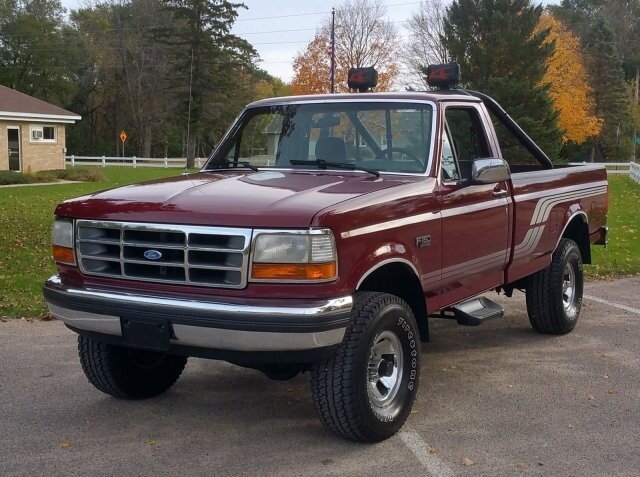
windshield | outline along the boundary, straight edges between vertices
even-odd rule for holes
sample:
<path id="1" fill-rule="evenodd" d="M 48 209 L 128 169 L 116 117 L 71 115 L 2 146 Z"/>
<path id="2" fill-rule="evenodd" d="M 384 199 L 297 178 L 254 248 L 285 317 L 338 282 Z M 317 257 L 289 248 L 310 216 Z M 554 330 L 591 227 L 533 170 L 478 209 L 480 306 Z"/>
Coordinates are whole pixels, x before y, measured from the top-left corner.
<path id="1" fill-rule="evenodd" d="M 251 108 L 244 112 L 227 137 L 203 169 L 208 170 L 232 166 L 237 163 L 263 168 L 269 167 L 288 168 L 309 168 L 326 161 L 326 168 L 331 169 L 332 162 L 384 172 L 423 173 L 429 160 L 433 111 L 429 104 L 388 102 L 345 102 L 293 104 Z M 300 161 L 315 161 L 300 165 Z"/>

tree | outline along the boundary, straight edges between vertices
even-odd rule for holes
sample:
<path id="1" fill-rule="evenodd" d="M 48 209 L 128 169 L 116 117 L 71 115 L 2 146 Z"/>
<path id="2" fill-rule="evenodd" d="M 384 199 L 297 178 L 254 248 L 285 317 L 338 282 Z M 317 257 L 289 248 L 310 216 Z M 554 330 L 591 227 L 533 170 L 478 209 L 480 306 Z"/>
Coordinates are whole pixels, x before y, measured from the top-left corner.
<path id="1" fill-rule="evenodd" d="M 258 71 L 260 72 L 252 76 L 253 89 L 252 100 L 257 100 L 271 97 L 288 96 L 293 94 L 290 85 L 284 82 L 279 78 L 271 76 L 265 71 Z"/>
<path id="2" fill-rule="evenodd" d="M 613 33 L 607 26 L 603 19 L 597 21 L 585 39 L 586 49 L 589 59 L 589 65 L 594 91 L 595 113 L 604 120 L 604 125 L 601 135 L 594 141 L 591 158 L 593 161 L 596 151 L 606 158 L 616 158 L 620 160 L 627 160 L 632 150 L 630 97 L 627 86 L 624 81 L 624 75 L 621 61 L 616 50 Z"/>
<path id="3" fill-rule="evenodd" d="M 590 76 L 601 76 L 602 72 L 591 70 L 601 65 L 606 59 L 593 58 L 592 54 L 603 54 L 609 57 L 618 56 L 611 66 L 612 70 L 606 75 L 610 77 L 608 81 L 598 81 L 604 86 L 614 79 L 610 74 L 613 70 L 618 74 L 623 73 L 626 80 L 632 83 L 630 96 L 634 98 L 633 110 L 638 108 L 638 91 L 640 87 L 640 2 L 636 0 L 563 0 L 559 6 L 550 7 L 555 15 L 565 22 L 581 39 L 587 58 L 587 67 Z M 635 145 L 633 141 L 640 126 L 640 120 L 631 110 L 608 113 L 604 118 L 605 124 L 599 140 L 594 142 L 590 152 L 593 160 L 596 151 L 605 158 L 612 153 L 617 155 L 624 161 L 632 150 L 635 156 Z M 599 92 L 594 84 L 595 96 L 609 95 L 608 91 Z M 607 48 L 603 48 L 603 42 L 610 44 Z M 609 30 L 609 35 L 602 31 L 603 28 Z M 596 47 L 591 43 L 598 38 Z M 611 120 L 614 124 L 606 124 Z M 614 148 L 610 144 L 618 144 Z M 620 90 L 620 84 L 615 89 Z"/>
<path id="4" fill-rule="evenodd" d="M 549 93 L 559 114 L 558 123 L 563 132 L 564 142 L 571 141 L 581 145 L 588 139 L 598 135 L 602 127 L 602 120 L 594 115 L 593 89 L 590 84 L 584 61 L 579 39 L 575 36 L 560 22 L 549 13 L 545 13 L 541 17 L 536 31 L 550 31 L 545 43 L 555 43 L 555 50 L 552 56 L 547 61 L 547 71 L 542 82 L 550 85 Z"/>
<path id="5" fill-rule="evenodd" d="M 120 89 L 125 117 L 131 126 L 131 137 L 136 136 L 138 140 L 139 152 L 143 157 L 151 157 L 154 129 L 166 130 L 170 114 L 168 106 L 173 99 L 170 91 L 168 59 L 168 47 L 153 39 L 153 30 L 170 21 L 170 17 L 158 0 L 131 0 L 130 3 L 112 6 L 113 23 L 113 33 L 117 44 L 115 60 L 119 68 L 117 72 L 120 80 Z"/>
<path id="6" fill-rule="evenodd" d="M 397 45 L 399 40 L 396 27 L 389 21 L 384 19 L 386 9 L 380 0 L 349 0 L 335 10 L 335 19 L 336 91 L 344 92 L 348 90 L 346 81 L 349 68 L 374 66 L 378 72 L 378 91 L 386 91 L 392 89 L 398 73 Z M 306 49 L 294 58 L 292 88 L 296 94 L 309 94 L 329 92 L 330 64 L 329 50 L 331 27 L 331 18 L 326 18 L 320 30 Z"/>
<path id="7" fill-rule="evenodd" d="M 545 40 L 549 30 L 536 31 L 542 11 L 542 6 L 533 7 L 529 0 L 455 0 L 447 9 L 444 27 L 443 45 L 448 49 L 450 59 L 461 64 L 463 81 L 472 89 L 478 89 L 494 97 L 551 158 L 557 157 L 562 143 L 562 134 L 558 127 L 558 115 L 549 96 L 549 86 L 544 83 L 547 62 L 553 53 L 554 44 Z M 502 152 L 506 156 L 515 155 L 516 143 L 507 136 L 501 135 Z"/>
<path id="8" fill-rule="evenodd" d="M 291 83 L 294 94 L 318 94 L 330 92 L 330 85 L 329 81 L 330 71 L 330 60 L 328 55 L 326 38 L 322 35 L 317 33 L 304 52 L 297 55 L 294 59 L 293 64 L 294 76 Z"/>
<path id="9" fill-rule="evenodd" d="M 72 93 L 73 84 L 65 74 L 64 63 L 65 38 L 63 16 L 65 11 L 59 0 L 0 0 L 0 83 L 26 93 L 43 99 L 58 105 L 64 105 Z"/>
<path id="10" fill-rule="evenodd" d="M 402 57 L 409 70 L 409 76 L 406 83 L 411 89 L 422 88 L 428 88 L 426 81 L 426 66 L 433 64 L 447 63 L 449 59 L 447 50 L 442 41 L 444 33 L 444 22 L 446 11 L 444 3 L 440 0 L 423 0 L 420 4 L 419 10 L 413 13 L 406 26 L 409 32 L 409 39 L 404 46 Z"/>
<path id="11" fill-rule="evenodd" d="M 223 0 L 164 0 L 167 10 L 172 14 L 172 23 L 165 28 L 158 30 L 158 39 L 171 47 L 171 73 L 179 100 L 175 114 L 184 121 L 187 136 L 186 145 L 187 166 L 193 167 L 195 155 L 201 144 L 214 144 L 220 139 L 228 124 L 250 97 L 251 93 L 246 80 L 248 74 L 254 71 L 255 51 L 248 42 L 231 33 L 232 26 L 237 16 L 237 11 L 242 5 Z"/>

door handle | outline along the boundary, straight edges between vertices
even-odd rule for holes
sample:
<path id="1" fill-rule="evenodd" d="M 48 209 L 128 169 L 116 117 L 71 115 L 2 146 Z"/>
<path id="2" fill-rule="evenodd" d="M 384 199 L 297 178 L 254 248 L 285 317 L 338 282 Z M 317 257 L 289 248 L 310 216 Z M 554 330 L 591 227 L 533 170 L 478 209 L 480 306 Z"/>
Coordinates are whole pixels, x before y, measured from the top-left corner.
<path id="1" fill-rule="evenodd" d="M 12 152 L 12 151 L 9 147 L 8 151 L 8 155 L 11 156 Z"/>
<path id="2" fill-rule="evenodd" d="M 507 197 L 508 193 L 508 191 L 500 188 L 501 187 L 497 186 L 493 189 L 492 195 L 495 197 Z"/>

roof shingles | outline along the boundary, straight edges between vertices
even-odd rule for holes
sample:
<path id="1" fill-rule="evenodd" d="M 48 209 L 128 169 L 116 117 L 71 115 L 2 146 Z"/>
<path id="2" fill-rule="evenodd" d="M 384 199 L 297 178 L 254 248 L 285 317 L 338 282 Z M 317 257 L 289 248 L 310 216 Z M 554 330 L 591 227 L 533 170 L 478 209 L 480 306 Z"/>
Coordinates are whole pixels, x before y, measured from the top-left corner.
<path id="1" fill-rule="evenodd" d="M 70 116 L 77 118 L 78 115 L 74 113 L 18 91 L 2 85 L 0 85 L 0 112 L 36 114 L 55 116 Z"/>

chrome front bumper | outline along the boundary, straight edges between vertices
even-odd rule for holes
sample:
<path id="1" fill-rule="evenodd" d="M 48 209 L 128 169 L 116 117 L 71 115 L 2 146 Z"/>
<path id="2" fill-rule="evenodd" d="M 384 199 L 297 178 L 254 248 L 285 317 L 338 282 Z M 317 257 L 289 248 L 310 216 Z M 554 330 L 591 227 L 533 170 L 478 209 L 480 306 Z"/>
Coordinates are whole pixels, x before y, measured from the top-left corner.
<path id="1" fill-rule="evenodd" d="M 112 336 L 122 336 L 122 320 L 126 317 L 141 318 L 147 320 L 168 320 L 172 330 L 170 344 L 175 345 L 220 350 L 245 351 L 297 351 L 318 349 L 338 344 L 342 341 L 350 315 L 353 301 L 351 296 L 322 300 L 315 300 L 299 304 L 290 299 L 291 305 L 282 306 L 283 300 L 277 300 L 277 305 L 269 305 L 270 299 L 260 306 L 189 300 L 65 286 L 57 275 L 44 282 L 44 296 L 51 314 L 78 332 L 89 332 Z"/>

